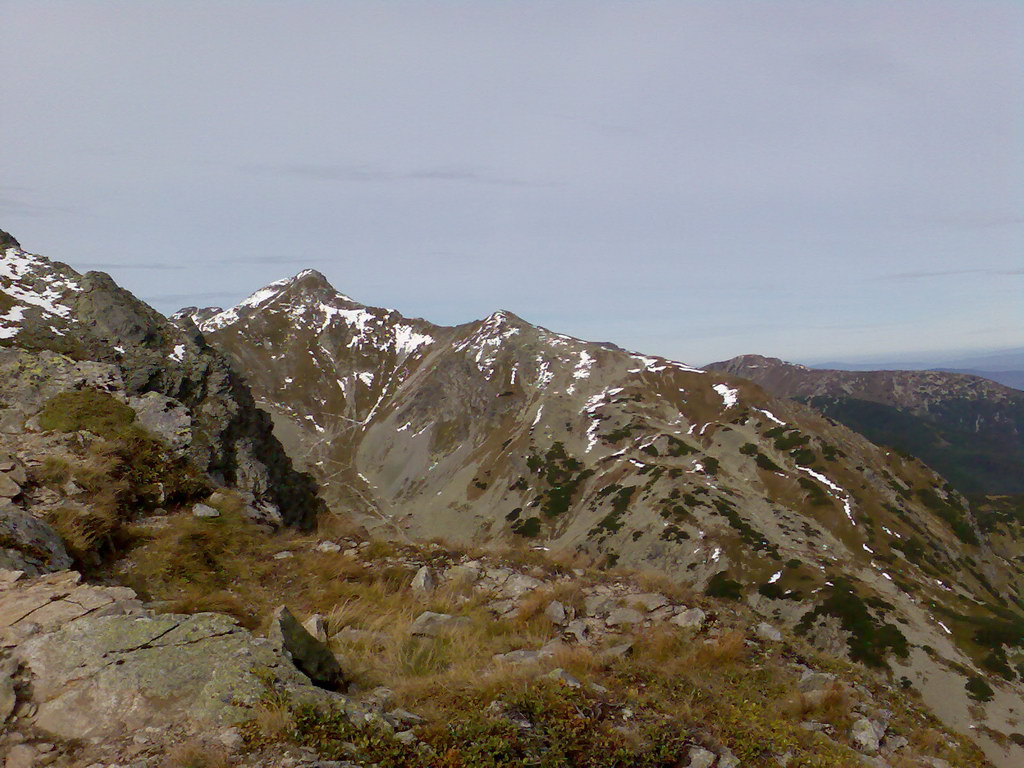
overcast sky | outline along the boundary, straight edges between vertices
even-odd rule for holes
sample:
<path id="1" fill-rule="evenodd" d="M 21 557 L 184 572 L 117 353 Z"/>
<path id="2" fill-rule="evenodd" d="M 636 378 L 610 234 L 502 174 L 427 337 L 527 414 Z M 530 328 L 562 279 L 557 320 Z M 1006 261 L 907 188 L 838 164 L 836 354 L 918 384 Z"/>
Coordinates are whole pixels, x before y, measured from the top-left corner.
<path id="1" fill-rule="evenodd" d="M 100 268 L 165 313 L 184 305 L 230 305 L 270 281 L 313 266 L 354 299 L 449 324 L 480 318 L 500 307 L 562 332 L 697 363 L 753 351 L 801 361 L 924 351 L 1024 346 L 1024 3 L 981 0 L 913 2 L 558 2 L 59 2 L 0 0 L 0 223 L 29 249 L 83 269 Z"/>

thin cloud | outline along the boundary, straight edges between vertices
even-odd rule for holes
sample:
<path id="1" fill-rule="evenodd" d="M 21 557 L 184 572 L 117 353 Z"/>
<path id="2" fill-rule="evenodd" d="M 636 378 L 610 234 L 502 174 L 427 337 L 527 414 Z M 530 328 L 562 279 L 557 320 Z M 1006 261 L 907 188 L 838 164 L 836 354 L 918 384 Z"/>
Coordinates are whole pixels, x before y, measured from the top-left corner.
<path id="1" fill-rule="evenodd" d="M 75 209 L 68 207 L 34 203 L 22 200 L 18 200 L 7 197 L 0 197 L 0 213 L 7 214 L 14 214 L 26 216 L 42 216 L 54 213 L 76 213 Z"/>
<path id="2" fill-rule="evenodd" d="M 1013 269 L 1009 270 L 980 268 L 980 269 L 938 270 L 931 271 L 923 270 L 889 274 L 880 276 L 875 279 L 883 280 L 890 279 L 909 280 L 958 276 L 976 274 L 994 276 L 1012 276 L 1024 274 L 1024 269 Z"/>
<path id="3" fill-rule="evenodd" d="M 325 257 L 309 257 L 299 256 L 295 257 L 283 256 L 271 256 L 245 256 L 222 259 L 215 259 L 212 263 L 225 265 L 232 264 L 266 264 L 270 265 L 279 264 L 297 264 L 320 263 L 332 261 L 333 260 Z M 195 262 L 198 263 L 210 263 L 208 262 Z"/>
<path id="4" fill-rule="evenodd" d="M 472 169 L 453 167 L 439 167 L 416 169 L 404 171 L 392 171 L 365 165 L 331 164 L 291 164 L 287 165 L 248 165 L 239 167 L 246 172 L 292 176 L 316 180 L 352 183 L 388 183 L 414 181 L 456 182 L 487 185 L 518 187 L 542 187 L 551 185 L 489 174 Z"/>
<path id="5" fill-rule="evenodd" d="M 88 262 L 75 264 L 77 268 L 92 270 L 115 270 L 119 271 L 124 270 L 154 270 L 158 271 L 169 270 L 182 270 L 186 267 L 180 264 L 160 263 L 135 263 L 129 264 L 115 263 Z"/>

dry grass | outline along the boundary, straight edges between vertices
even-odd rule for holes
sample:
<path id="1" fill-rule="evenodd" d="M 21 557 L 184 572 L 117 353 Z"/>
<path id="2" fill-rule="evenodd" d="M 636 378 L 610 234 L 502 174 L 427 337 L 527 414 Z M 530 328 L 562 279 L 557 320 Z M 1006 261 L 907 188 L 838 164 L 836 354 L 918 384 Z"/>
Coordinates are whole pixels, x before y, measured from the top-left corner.
<path id="1" fill-rule="evenodd" d="M 198 740 L 191 740 L 172 747 L 164 757 L 164 768 L 228 768 L 231 764 L 225 749 L 221 746 Z"/>
<path id="2" fill-rule="evenodd" d="M 830 723 L 837 726 L 844 725 L 850 721 L 851 713 L 851 703 L 849 695 L 844 685 L 836 681 L 823 690 L 810 693 L 794 692 L 784 703 L 783 707 L 784 711 L 796 720 L 813 719 Z"/>
<path id="3" fill-rule="evenodd" d="M 687 659 L 687 666 L 692 669 L 699 669 L 703 667 L 711 667 L 734 663 L 742 660 L 748 655 L 743 632 L 738 630 L 733 630 L 716 639 L 701 643 L 690 653 Z"/>
<path id="4" fill-rule="evenodd" d="M 367 533 L 365 528 L 350 516 L 332 512 L 326 512 L 321 514 L 317 522 L 317 536 L 324 539 L 365 539 Z"/>
<path id="5" fill-rule="evenodd" d="M 33 481 L 43 485 L 52 486 L 61 486 L 72 478 L 72 467 L 70 462 L 63 457 L 53 456 L 46 456 L 41 465 L 34 467 L 31 474 Z"/>
<path id="6" fill-rule="evenodd" d="M 699 601 L 696 595 L 691 588 L 672 579 L 662 572 L 650 570 L 633 571 L 631 580 L 638 584 L 643 591 L 662 594 L 671 601 L 691 606 L 696 605 Z"/>
<path id="7" fill-rule="evenodd" d="M 119 522 L 116 505 L 111 505 L 105 497 L 93 499 L 89 505 L 68 504 L 52 509 L 47 515 L 46 520 L 59 534 L 71 554 L 80 561 L 95 551 L 103 540 L 114 532 Z"/>
<path id="8" fill-rule="evenodd" d="M 258 733 L 263 737 L 270 740 L 279 740 L 285 737 L 294 727 L 294 721 L 291 712 L 285 703 L 279 700 L 268 700 L 260 703 L 255 712 L 252 722 Z"/>

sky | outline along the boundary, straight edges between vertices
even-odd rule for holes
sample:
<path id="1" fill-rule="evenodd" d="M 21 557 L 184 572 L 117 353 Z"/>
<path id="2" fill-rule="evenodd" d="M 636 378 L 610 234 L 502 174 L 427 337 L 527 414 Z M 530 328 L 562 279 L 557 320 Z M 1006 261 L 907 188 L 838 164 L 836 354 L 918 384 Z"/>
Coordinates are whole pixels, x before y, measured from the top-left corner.
<path id="1" fill-rule="evenodd" d="M 166 314 L 184 305 L 232 305 L 266 283 L 311 267 L 356 300 L 445 324 L 468 322 L 501 308 L 561 332 L 699 364 L 751 352 L 804 361 L 1024 347 L 1024 3 L 991 1 L 811 2 L 561 2 L 268 2 L 64 2 L 0 0 L 0 224 L 28 249 L 83 269 L 101 269 Z"/>

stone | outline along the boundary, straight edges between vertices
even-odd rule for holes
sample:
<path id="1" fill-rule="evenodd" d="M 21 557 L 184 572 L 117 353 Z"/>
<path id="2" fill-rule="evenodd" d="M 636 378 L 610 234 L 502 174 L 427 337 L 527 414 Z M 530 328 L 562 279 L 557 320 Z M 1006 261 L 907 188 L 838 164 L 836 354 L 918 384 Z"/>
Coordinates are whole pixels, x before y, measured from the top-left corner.
<path id="1" fill-rule="evenodd" d="M 767 623 L 763 622 L 756 627 L 756 634 L 763 640 L 770 642 L 782 642 L 782 634 L 778 629 Z"/>
<path id="2" fill-rule="evenodd" d="M 294 557 L 294 554 L 290 551 L 284 550 L 277 553 L 273 555 L 273 560 L 281 560 L 288 559 Z"/>
<path id="3" fill-rule="evenodd" d="M 850 738 L 856 749 L 865 753 L 872 754 L 878 751 L 880 746 L 878 734 L 874 725 L 867 717 L 860 717 L 853 723 L 850 733 Z"/>
<path id="4" fill-rule="evenodd" d="M 0 541 L 4 542 L 0 547 L 0 568 L 11 570 L 21 570 L 31 575 L 71 568 L 72 560 L 57 532 L 48 524 L 13 506 L 0 505 Z"/>
<path id="5" fill-rule="evenodd" d="M 128 404 L 136 413 L 136 419 L 139 424 L 162 439 L 176 453 L 181 453 L 192 443 L 192 420 L 186 406 L 180 401 L 157 392 L 152 391 L 128 399 Z"/>
<path id="6" fill-rule="evenodd" d="M 341 548 L 337 543 L 330 541 L 321 541 L 315 548 L 318 552 L 331 554 L 340 552 Z"/>
<path id="7" fill-rule="evenodd" d="M 517 601 L 513 599 L 503 599 L 488 604 L 488 609 L 499 616 L 505 616 L 512 613 L 517 609 L 519 605 Z"/>
<path id="8" fill-rule="evenodd" d="M 543 586 L 543 582 L 538 579 L 522 574 L 512 574 L 505 582 L 502 588 L 503 592 L 513 598 L 519 598 L 526 594 L 534 591 Z"/>
<path id="9" fill-rule="evenodd" d="M 32 746 L 25 744 L 20 744 L 13 747 L 9 750 L 4 764 L 4 768 L 35 768 L 36 764 L 36 751 Z"/>
<path id="10" fill-rule="evenodd" d="M 21 488 L 7 472 L 0 472 L 0 498 L 13 498 L 17 496 L 21 493 Z"/>
<path id="11" fill-rule="evenodd" d="M 457 617 L 450 615 L 426 611 L 419 615 L 410 627 L 409 634 L 416 636 L 434 637 L 468 625 L 471 621 L 465 617 Z"/>
<path id="12" fill-rule="evenodd" d="M 909 740 L 903 736 L 895 735 L 889 735 L 884 738 L 882 745 L 882 750 L 888 753 L 893 753 L 901 750 L 905 748 L 909 745 Z"/>
<path id="13" fill-rule="evenodd" d="M 831 673 L 818 672 L 807 669 L 803 673 L 798 683 L 798 689 L 802 692 L 807 692 L 819 690 L 824 690 L 830 688 L 836 679 L 835 675 Z"/>
<path id="14" fill-rule="evenodd" d="M 14 676 L 17 670 L 17 666 L 13 659 L 5 659 L 0 662 L 0 727 L 4 724 L 13 712 L 17 702 L 14 681 Z"/>
<path id="15" fill-rule="evenodd" d="M 444 573 L 444 580 L 459 584 L 470 584 L 476 582 L 480 576 L 480 567 L 468 564 L 450 566 Z"/>
<path id="16" fill-rule="evenodd" d="M 690 608 L 678 614 L 671 619 L 669 623 L 684 629 L 700 630 L 704 626 L 706 619 L 706 614 L 701 608 Z"/>
<path id="17" fill-rule="evenodd" d="M 322 643 L 327 643 L 327 626 L 325 618 L 320 613 L 315 613 L 308 618 L 302 625 L 305 630 L 312 636 Z"/>
<path id="18" fill-rule="evenodd" d="M 338 661 L 324 642 L 318 639 L 303 627 L 286 606 L 280 606 L 273 612 L 268 638 L 274 646 L 316 685 L 331 690 L 344 690 L 347 685 L 347 681 Z"/>
<path id="19" fill-rule="evenodd" d="M 561 668 L 557 668 L 552 670 L 542 677 L 546 679 L 554 680 L 573 688 L 580 688 L 582 685 L 579 680 Z"/>
<path id="20" fill-rule="evenodd" d="M 386 717 L 391 719 L 400 724 L 411 726 L 419 725 L 425 722 L 423 718 L 405 709 L 397 708 L 386 713 Z"/>
<path id="21" fill-rule="evenodd" d="M 644 615 L 638 611 L 630 608 L 617 608 L 609 613 L 606 622 L 609 626 L 617 626 L 638 624 L 644 621 Z"/>
<path id="22" fill-rule="evenodd" d="M 576 619 L 567 624 L 565 630 L 566 634 L 573 636 L 579 644 L 587 640 L 589 633 L 589 628 L 584 620 L 580 619 Z"/>
<path id="23" fill-rule="evenodd" d="M 688 768 L 709 768 L 713 765 L 716 758 L 715 753 L 701 747 L 695 746 L 688 749 Z"/>
<path id="24" fill-rule="evenodd" d="M 216 518 L 220 516 L 220 512 L 216 509 L 206 504 L 200 503 L 195 503 L 192 508 L 192 515 L 198 518 Z"/>
<path id="25" fill-rule="evenodd" d="M 603 655 L 608 658 L 620 658 L 632 654 L 633 648 L 633 644 L 631 640 L 608 647 L 602 651 Z"/>
<path id="26" fill-rule="evenodd" d="M 616 604 L 614 600 L 605 595 L 596 594 L 585 597 L 584 604 L 585 611 L 588 616 L 597 617 L 605 615 L 616 608 Z"/>
<path id="27" fill-rule="evenodd" d="M 629 607 L 650 612 L 667 605 L 669 601 L 665 596 L 655 593 L 643 593 L 639 594 L 632 594 L 625 597 L 624 601 Z"/>
<path id="28" fill-rule="evenodd" d="M 401 743 L 407 745 L 415 744 L 418 740 L 416 734 L 411 730 L 395 733 L 394 738 Z"/>
<path id="29" fill-rule="evenodd" d="M 739 768 L 740 764 L 740 760 L 736 757 L 732 751 L 727 748 L 722 748 L 719 753 L 718 768 Z"/>
<path id="30" fill-rule="evenodd" d="M 34 724 L 43 731 L 64 739 L 109 739 L 122 732 L 139 732 L 148 727 L 165 728 L 189 722 L 232 726 L 250 718 L 252 709 L 267 692 L 261 669 L 275 680 L 275 686 L 296 700 L 312 704 L 345 703 L 346 699 L 316 687 L 265 640 L 258 640 L 226 615 L 206 614 L 180 615 L 81 617 L 53 631 L 30 638 L 14 649 L 14 656 L 26 666 L 33 679 L 31 690 L 34 705 L 38 706 Z"/>
<path id="31" fill-rule="evenodd" d="M 421 566 L 417 571 L 411 583 L 411 587 L 414 592 L 421 595 L 426 595 L 432 593 L 435 589 L 437 585 L 437 580 L 433 571 L 429 566 Z"/>
<path id="32" fill-rule="evenodd" d="M 229 753 L 235 753 L 244 745 L 244 738 L 238 728 L 232 727 L 224 730 L 218 735 L 217 740 L 227 749 Z"/>
<path id="33" fill-rule="evenodd" d="M 558 601 L 553 601 L 549 603 L 544 612 L 546 617 L 553 623 L 557 625 L 561 625 L 565 623 L 567 616 L 566 610 L 563 604 Z"/>

